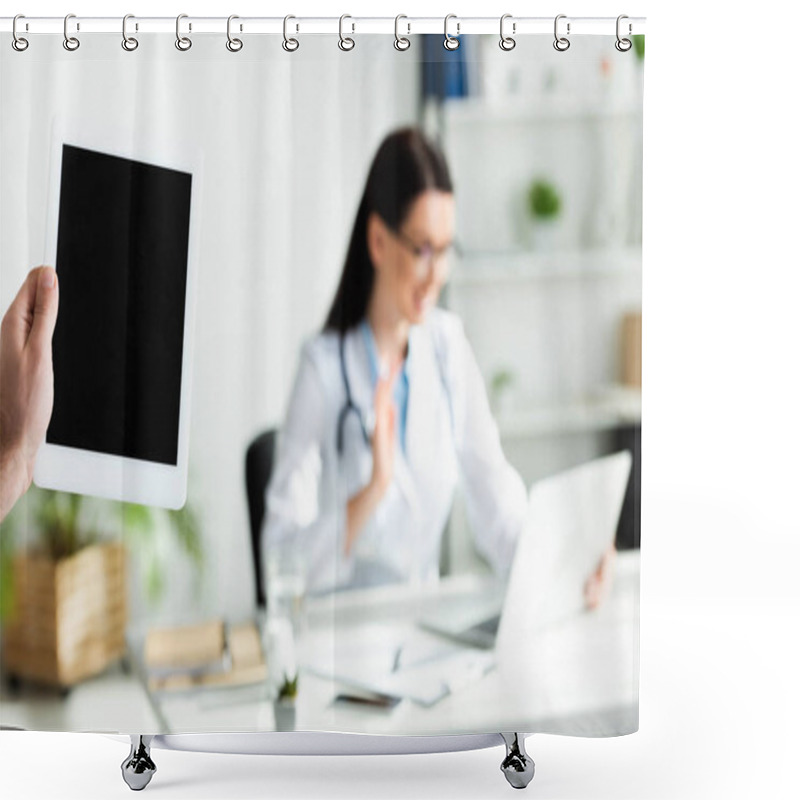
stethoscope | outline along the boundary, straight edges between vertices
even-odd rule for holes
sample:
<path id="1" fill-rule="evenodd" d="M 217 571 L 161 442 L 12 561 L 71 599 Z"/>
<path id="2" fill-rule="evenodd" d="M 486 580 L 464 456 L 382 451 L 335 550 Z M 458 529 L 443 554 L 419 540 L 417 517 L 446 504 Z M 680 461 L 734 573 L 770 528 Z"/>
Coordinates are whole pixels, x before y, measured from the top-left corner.
<path id="1" fill-rule="evenodd" d="M 337 426 L 336 446 L 339 457 L 343 456 L 344 448 L 344 429 L 348 414 L 355 413 L 366 446 L 370 447 L 371 441 L 362 410 L 357 405 L 353 399 L 345 361 L 344 346 L 344 335 L 340 333 L 339 342 L 339 354 L 341 371 L 345 392 L 345 403 L 338 415 Z M 451 427 L 454 433 L 454 426 L 452 400 L 448 385 L 444 377 L 444 371 L 439 350 L 435 345 L 434 348 L 438 370 L 441 382 L 446 395 L 450 414 Z"/>
<path id="2" fill-rule="evenodd" d="M 353 402 L 349 379 L 347 373 L 344 354 L 344 336 L 342 333 L 339 338 L 339 351 L 341 371 L 345 390 L 345 403 L 338 416 L 336 445 L 339 457 L 342 456 L 344 449 L 344 428 L 348 413 L 355 413 L 357 419 L 366 445 L 370 446 L 370 439 L 361 409 Z"/>

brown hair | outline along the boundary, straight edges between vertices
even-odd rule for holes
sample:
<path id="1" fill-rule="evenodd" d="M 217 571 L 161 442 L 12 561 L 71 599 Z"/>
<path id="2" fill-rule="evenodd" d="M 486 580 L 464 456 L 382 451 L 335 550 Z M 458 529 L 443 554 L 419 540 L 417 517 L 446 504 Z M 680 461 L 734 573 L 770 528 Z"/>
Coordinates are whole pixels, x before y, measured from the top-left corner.
<path id="1" fill-rule="evenodd" d="M 353 228 L 341 277 L 324 329 L 343 334 L 356 325 L 365 317 L 374 281 L 374 268 L 367 248 L 367 221 L 371 212 L 376 212 L 391 229 L 397 231 L 404 221 L 414 200 L 426 190 L 431 189 L 452 193 L 453 189 L 448 167 L 442 151 L 416 127 L 406 127 L 392 132 L 383 140 L 372 162 Z"/>

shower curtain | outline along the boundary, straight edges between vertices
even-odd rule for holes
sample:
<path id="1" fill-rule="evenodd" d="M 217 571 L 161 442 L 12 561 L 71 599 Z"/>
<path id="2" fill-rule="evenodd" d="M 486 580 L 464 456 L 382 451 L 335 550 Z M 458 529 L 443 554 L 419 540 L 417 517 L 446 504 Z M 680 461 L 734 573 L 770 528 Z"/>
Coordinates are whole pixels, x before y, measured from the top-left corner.
<path id="1" fill-rule="evenodd" d="M 201 35 L 129 32 L 126 47 L 119 34 L 30 35 L 27 48 L 0 46 L 0 310 L 4 315 L 0 437 L 4 458 L 16 444 L 5 406 L 14 401 L 14 317 L 43 264 L 55 268 L 59 309 L 42 357 L 52 359 L 52 411 L 26 487 L 0 524 L 3 727 L 45 730 L 162 733 L 311 730 L 411 735 L 515 730 L 597 736 L 627 734 L 638 728 L 639 520 L 641 397 L 643 36 L 625 50 L 612 35 L 575 36 L 560 50 L 550 36 L 519 36 L 503 49 L 496 34 L 460 35 L 457 48 L 442 47 L 444 35 L 411 35 L 409 44 L 378 34 L 308 35 L 250 36 L 229 20 L 229 34 Z"/>

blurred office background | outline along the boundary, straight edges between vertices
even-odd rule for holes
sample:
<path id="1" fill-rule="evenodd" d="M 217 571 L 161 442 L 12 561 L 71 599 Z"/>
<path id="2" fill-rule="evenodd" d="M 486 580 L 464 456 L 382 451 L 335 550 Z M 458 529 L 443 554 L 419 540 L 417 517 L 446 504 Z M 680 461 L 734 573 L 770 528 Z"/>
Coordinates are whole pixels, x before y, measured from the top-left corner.
<path id="1" fill-rule="evenodd" d="M 636 468 L 618 534 L 619 547 L 638 546 L 638 487 L 641 409 L 641 338 L 642 122 L 643 39 L 632 53 L 617 54 L 603 37 L 579 42 L 580 56 L 572 59 L 555 52 L 528 59 L 508 59 L 493 36 L 466 43 L 479 52 L 466 51 L 461 71 L 445 64 L 443 81 L 427 81 L 426 127 L 440 138 L 450 162 L 456 187 L 458 239 L 461 253 L 444 302 L 461 316 L 486 382 L 506 453 L 528 483 L 606 452 L 627 447 L 635 453 Z M 477 569 L 460 502 L 456 504 L 442 567 L 446 570 Z"/>
<path id="2" fill-rule="evenodd" d="M 621 446 L 638 448 L 641 401 L 637 344 L 641 321 L 641 54 L 615 52 L 612 37 L 576 37 L 567 53 L 556 53 L 548 36 L 520 38 L 514 52 L 501 52 L 495 36 L 467 38 L 455 55 L 442 49 L 440 37 L 414 38 L 410 52 L 398 53 L 386 36 L 359 36 L 353 53 L 341 53 L 329 37 L 304 37 L 298 54 L 285 54 L 271 37 L 248 38 L 242 53 L 232 56 L 221 41 L 198 40 L 188 53 L 177 52 L 167 35 L 138 52 L 135 65 L 114 39 L 66 54 L 56 37 L 37 46 L 54 48 L 50 59 L 24 62 L 3 55 L 3 162 L 0 306 L 6 308 L 28 269 L 42 260 L 48 185 L 49 118 L 56 113 L 119 123 L 134 140 L 173 136 L 204 152 L 203 199 L 199 222 L 199 279 L 188 493 L 205 562 L 201 578 L 174 536 L 150 537 L 166 573 L 166 586 L 157 606 L 143 601 L 142 564 L 135 564 L 129 585 L 131 622 L 180 622 L 219 614 L 233 620 L 251 614 L 254 600 L 253 567 L 244 472 L 244 454 L 255 436 L 282 423 L 302 341 L 319 330 L 331 302 L 371 158 L 384 135 L 400 125 L 418 124 L 443 144 L 456 184 L 458 257 L 441 302 L 461 315 L 486 382 L 506 453 L 528 482 Z M 484 568 L 472 547 L 459 501 L 455 504 L 441 565 L 445 572 Z M 637 535 L 631 528 L 620 535 L 629 545 Z M 625 517 L 638 518 L 638 503 Z"/>

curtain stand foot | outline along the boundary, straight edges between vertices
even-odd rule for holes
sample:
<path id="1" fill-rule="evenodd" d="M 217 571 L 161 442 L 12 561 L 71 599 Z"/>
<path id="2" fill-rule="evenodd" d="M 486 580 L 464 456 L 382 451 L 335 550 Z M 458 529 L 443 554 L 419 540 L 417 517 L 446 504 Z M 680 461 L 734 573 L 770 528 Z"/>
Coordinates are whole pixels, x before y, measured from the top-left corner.
<path id="1" fill-rule="evenodd" d="M 525 750 L 524 735 L 517 733 L 501 733 L 505 742 L 507 754 L 500 767 L 510 785 L 518 789 L 524 789 L 534 777 L 535 769 L 534 761 L 528 755 Z"/>
<path id="2" fill-rule="evenodd" d="M 134 791 L 139 791 L 145 788 L 149 783 L 157 768 L 150 755 L 150 746 L 153 736 L 130 734 L 131 748 L 128 756 L 121 765 L 122 775 L 127 785 Z"/>

